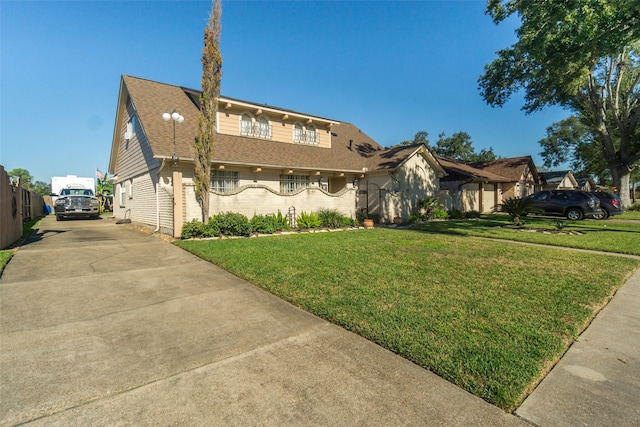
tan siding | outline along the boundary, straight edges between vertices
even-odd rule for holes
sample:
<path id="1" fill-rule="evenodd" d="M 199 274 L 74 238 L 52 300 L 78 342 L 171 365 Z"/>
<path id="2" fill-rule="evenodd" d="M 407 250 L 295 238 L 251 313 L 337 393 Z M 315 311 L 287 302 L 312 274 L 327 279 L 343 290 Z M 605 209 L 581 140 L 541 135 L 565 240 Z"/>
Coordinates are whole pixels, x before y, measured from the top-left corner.
<path id="1" fill-rule="evenodd" d="M 294 125 L 296 122 L 295 118 L 291 118 L 282 120 L 282 116 L 269 115 L 264 113 L 257 117 L 255 112 L 247 110 L 233 110 L 220 110 L 218 116 L 218 132 L 222 134 L 233 135 L 240 135 L 240 120 L 241 114 L 246 113 L 250 114 L 254 120 L 261 116 L 267 117 L 270 121 L 271 129 L 271 140 L 279 142 L 294 143 Z M 331 144 L 331 133 L 324 125 L 320 126 L 316 125 L 318 140 L 318 147 L 330 148 Z M 260 142 L 260 137 L 255 139 Z M 300 122 L 303 126 L 306 123 Z"/>

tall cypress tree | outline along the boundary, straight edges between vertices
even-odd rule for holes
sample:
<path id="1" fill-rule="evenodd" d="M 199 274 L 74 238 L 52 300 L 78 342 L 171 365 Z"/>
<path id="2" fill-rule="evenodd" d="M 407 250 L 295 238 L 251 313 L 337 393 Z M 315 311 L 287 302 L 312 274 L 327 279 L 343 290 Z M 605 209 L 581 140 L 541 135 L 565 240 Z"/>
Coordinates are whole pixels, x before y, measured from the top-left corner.
<path id="1" fill-rule="evenodd" d="M 216 115 L 219 101 L 222 72 L 222 58 L 219 48 L 221 25 L 221 0 L 213 0 L 212 10 L 204 34 L 204 45 L 202 59 L 203 69 L 202 82 L 202 91 L 200 97 L 200 110 L 198 118 L 198 134 L 194 141 L 195 151 L 195 173 L 194 180 L 196 192 L 196 197 L 202 209 L 202 221 L 207 222 L 209 215 L 209 206 L 211 182 L 211 163 L 214 153 L 214 131 L 216 127 Z"/>

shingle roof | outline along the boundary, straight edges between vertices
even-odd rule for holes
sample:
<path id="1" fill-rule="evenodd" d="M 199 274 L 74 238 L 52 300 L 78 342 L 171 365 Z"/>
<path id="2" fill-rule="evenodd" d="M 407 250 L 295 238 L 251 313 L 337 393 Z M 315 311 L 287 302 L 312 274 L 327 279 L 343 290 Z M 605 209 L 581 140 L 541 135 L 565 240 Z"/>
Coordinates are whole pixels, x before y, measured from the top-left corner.
<path id="1" fill-rule="evenodd" d="M 571 171 L 566 170 L 564 171 L 552 171 L 539 173 L 543 178 L 547 184 L 556 185 L 560 184 L 563 180 Z"/>
<path id="2" fill-rule="evenodd" d="M 441 179 L 444 181 L 457 181 L 470 179 L 476 181 L 505 182 L 509 182 L 509 179 L 494 173 L 480 169 L 474 168 L 460 161 L 440 157 L 436 157 L 438 161 L 442 166 L 448 175 L 448 176 Z"/>
<path id="3" fill-rule="evenodd" d="M 350 123 L 339 122 L 331 128 L 331 148 L 324 148 L 302 144 L 287 143 L 216 133 L 214 163 L 240 164 L 256 166 L 345 171 L 360 171 L 365 167 L 371 168 L 379 157 L 378 164 L 382 167 L 389 167 L 393 164 L 398 164 L 402 154 L 407 155 L 413 154 L 405 150 L 391 151 L 386 158 L 382 156 L 387 151 L 366 134 Z M 150 144 L 154 157 L 171 157 L 173 153 L 173 127 L 171 122 L 164 122 L 161 117 L 162 113 L 177 109 L 185 118 L 185 122 L 176 125 L 176 154 L 179 158 L 190 159 L 194 158 L 193 141 L 197 133 L 198 108 L 193 101 L 193 94 L 198 91 L 129 76 L 123 76 L 123 83 L 132 100 L 142 127 Z"/>
<path id="4" fill-rule="evenodd" d="M 495 174 L 505 178 L 510 182 L 516 182 L 520 180 L 528 165 L 536 178 L 537 178 L 537 173 L 531 156 L 522 156 L 518 157 L 501 159 L 485 162 L 475 162 L 469 163 L 470 167 Z"/>

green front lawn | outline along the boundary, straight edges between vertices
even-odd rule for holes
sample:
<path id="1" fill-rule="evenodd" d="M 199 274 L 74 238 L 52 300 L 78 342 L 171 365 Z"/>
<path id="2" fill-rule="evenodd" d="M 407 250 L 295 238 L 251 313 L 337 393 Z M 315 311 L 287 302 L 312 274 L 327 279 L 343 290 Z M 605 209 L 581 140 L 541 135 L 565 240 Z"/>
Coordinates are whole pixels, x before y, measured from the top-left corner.
<path id="1" fill-rule="evenodd" d="M 572 221 L 560 218 L 528 216 L 522 219 L 524 227 L 520 229 L 506 227 L 512 223 L 508 215 L 483 215 L 482 219 L 476 220 L 463 220 L 433 221 L 422 224 L 415 224 L 414 229 L 428 232 L 502 239 L 524 242 L 602 251 L 635 255 L 640 255 L 640 222 L 635 223 L 619 222 L 615 220 L 606 220 L 600 221 L 594 220 Z M 547 229 L 550 233 L 532 232 L 532 229 Z M 579 232 L 581 235 L 570 235 L 570 231 Z M 560 234 L 551 234 L 559 231 L 565 232 Z"/>
<path id="2" fill-rule="evenodd" d="M 302 308 L 371 340 L 428 369 L 505 410 L 513 410 L 561 356 L 594 316 L 639 265 L 637 260 L 610 256 L 512 244 L 468 237 L 391 229 L 375 229 L 325 233 L 314 233 L 246 239 L 179 241 L 178 245 Z"/>

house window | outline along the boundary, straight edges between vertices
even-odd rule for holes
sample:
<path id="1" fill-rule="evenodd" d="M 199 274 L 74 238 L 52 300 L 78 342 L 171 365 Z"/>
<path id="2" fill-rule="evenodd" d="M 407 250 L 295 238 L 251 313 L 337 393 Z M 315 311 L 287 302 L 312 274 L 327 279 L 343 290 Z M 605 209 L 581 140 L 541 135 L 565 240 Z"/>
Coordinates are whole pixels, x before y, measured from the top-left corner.
<path id="1" fill-rule="evenodd" d="M 303 127 L 299 122 L 294 125 L 294 142 L 300 143 L 313 144 L 318 144 L 318 137 L 317 130 L 314 125 L 310 125 Z"/>
<path id="2" fill-rule="evenodd" d="M 294 126 L 294 142 L 299 142 L 297 143 L 303 142 L 303 140 L 304 134 L 302 125 L 298 123 L 297 122 Z"/>
<path id="3" fill-rule="evenodd" d="M 251 136 L 253 132 L 252 131 L 252 117 L 247 114 L 243 114 L 241 117 L 240 130 L 240 134 L 246 136 Z"/>
<path id="4" fill-rule="evenodd" d="M 258 137 L 267 139 L 271 137 L 271 128 L 269 122 L 269 121 L 266 117 L 262 116 L 257 119 L 258 131 Z"/>
<path id="5" fill-rule="evenodd" d="M 280 175 L 280 192 L 284 194 L 294 192 L 299 189 L 309 187 L 309 176 L 293 175 Z"/>
<path id="6" fill-rule="evenodd" d="M 218 192 L 225 193 L 233 191 L 238 188 L 238 172 L 222 171 L 213 171 L 211 174 L 211 178 L 212 190 Z"/>
<path id="7" fill-rule="evenodd" d="M 132 115 L 129 120 L 126 127 L 126 132 L 125 139 L 130 139 L 134 136 L 136 135 L 136 116 Z"/>
<path id="8" fill-rule="evenodd" d="M 309 125 L 306 130 L 307 138 L 306 142 L 310 144 L 316 144 L 318 143 L 317 136 L 317 131 L 314 125 Z"/>
<path id="9" fill-rule="evenodd" d="M 120 205 L 125 207 L 127 198 L 126 195 L 126 190 L 125 183 L 121 183 L 120 186 Z"/>

